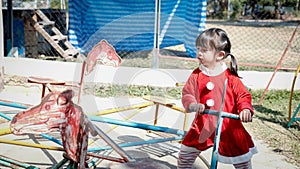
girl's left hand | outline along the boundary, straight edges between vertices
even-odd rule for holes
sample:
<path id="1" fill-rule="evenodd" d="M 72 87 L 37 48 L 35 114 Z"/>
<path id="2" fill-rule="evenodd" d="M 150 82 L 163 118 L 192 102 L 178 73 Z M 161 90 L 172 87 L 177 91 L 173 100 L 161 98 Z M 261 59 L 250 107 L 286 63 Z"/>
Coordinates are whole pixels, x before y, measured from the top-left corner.
<path id="1" fill-rule="evenodd" d="M 252 115 L 249 109 L 243 109 L 240 113 L 239 115 L 242 122 L 251 122 L 252 120 Z"/>

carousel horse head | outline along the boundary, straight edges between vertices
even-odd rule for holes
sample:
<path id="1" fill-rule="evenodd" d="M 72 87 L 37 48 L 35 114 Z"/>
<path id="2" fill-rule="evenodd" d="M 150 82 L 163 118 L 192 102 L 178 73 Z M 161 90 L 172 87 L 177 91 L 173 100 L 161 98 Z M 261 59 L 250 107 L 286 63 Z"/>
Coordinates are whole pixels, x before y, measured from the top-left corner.
<path id="1" fill-rule="evenodd" d="M 55 91 L 45 96 L 42 100 L 40 104 L 29 109 L 19 113 L 14 116 L 11 122 L 10 127 L 12 133 L 17 135 L 26 134 L 42 134 L 51 132 L 56 131 L 60 131 L 62 139 L 64 149 L 68 158 L 80 165 L 84 165 L 84 163 L 87 151 L 89 133 L 95 134 L 91 127 L 92 123 L 88 119 L 83 112 L 81 107 L 77 105 L 72 102 L 73 92 L 72 90 L 66 90 L 62 92 Z"/>
<path id="2" fill-rule="evenodd" d="M 86 61 L 86 74 L 89 74 L 94 68 L 97 63 L 97 61 L 101 61 L 104 65 L 107 65 L 116 67 L 120 65 L 122 61 L 120 57 L 115 50 L 113 46 L 109 44 L 106 40 L 102 39 L 98 44 L 96 44 L 88 54 Z"/>

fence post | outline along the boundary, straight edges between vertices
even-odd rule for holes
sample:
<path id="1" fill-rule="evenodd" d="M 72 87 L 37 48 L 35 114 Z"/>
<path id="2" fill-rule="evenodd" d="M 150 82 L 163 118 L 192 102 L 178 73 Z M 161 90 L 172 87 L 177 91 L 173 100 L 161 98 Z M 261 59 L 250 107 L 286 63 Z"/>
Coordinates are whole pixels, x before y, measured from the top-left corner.
<path id="1" fill-rule="evenodd" d="M 0 14 L 0 93 L 3 90 L 4 86 L 4 69 L 3 65 L 4 59 L 4 40 L 3 35 L 4 37 L 3 23 L 2 6 L 2 1 L 0 1 L 0 5 L 1 9 Z"/>
<path id="2" fill-rule="evenodd" d="M 9 56 L 13 56 L 13 51 L 14 53 L 13 48 L 13 11 L 12 0 L 8 0 L 7 3 L 7 24 L 6 22 L 7 28 L 7 55 Z"/>
<path id="3" fill-rule="evenodd" d="M 160 0 L 156 0 L 155 3 L 155 15 L 154 32 L 154 47 L 152 51 L 153 55 L 153 68 L 158 68 L 159 62 L 159 50 L 160 42 L 159 44 L 160 28 Z"/>

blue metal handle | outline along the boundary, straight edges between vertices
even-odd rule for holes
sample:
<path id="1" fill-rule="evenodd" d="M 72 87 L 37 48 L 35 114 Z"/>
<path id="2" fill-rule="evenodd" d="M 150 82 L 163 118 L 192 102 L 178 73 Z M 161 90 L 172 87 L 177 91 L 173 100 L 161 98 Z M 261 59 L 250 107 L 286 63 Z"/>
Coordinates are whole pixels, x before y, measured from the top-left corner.
<path id="1" fill-rule="evenodd" d="M 240 119 L 239 115 L 231 113 L 225 112 L 221 112 L 221 117 L 225 118 L 224 117 L 233 119 L 240 120 Z M 215 110 L 211 110 L 205 109 L 207 110 L 204 110 L 203 114 L 206 114 L 219 116 L 219 112 Z"/>

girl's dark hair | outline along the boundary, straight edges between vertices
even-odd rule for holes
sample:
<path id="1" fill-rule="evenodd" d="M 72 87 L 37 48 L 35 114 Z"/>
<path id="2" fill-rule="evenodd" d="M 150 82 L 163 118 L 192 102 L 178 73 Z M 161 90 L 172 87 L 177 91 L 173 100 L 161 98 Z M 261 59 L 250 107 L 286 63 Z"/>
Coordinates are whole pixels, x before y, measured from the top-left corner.
<path id="1" fill-rule="evenodd" d="M 217 51 L 224 51 L 225 53 L 224 57 L 221 59 L 226 59 L 229 55 L 231 58 L 230 65 L 230 69 L 231 73 L 238 77 L 239 77 L 237 72 L 238 68 L 236 59 L 235 58 L 231 53 L 231 43 L 227 34 L 225 31 L 219 28 L 211 28 L 204 31 L 197 37 L 196 42 L 196 46 L 199 46 L 208 49 L 214 49 Z"/>

